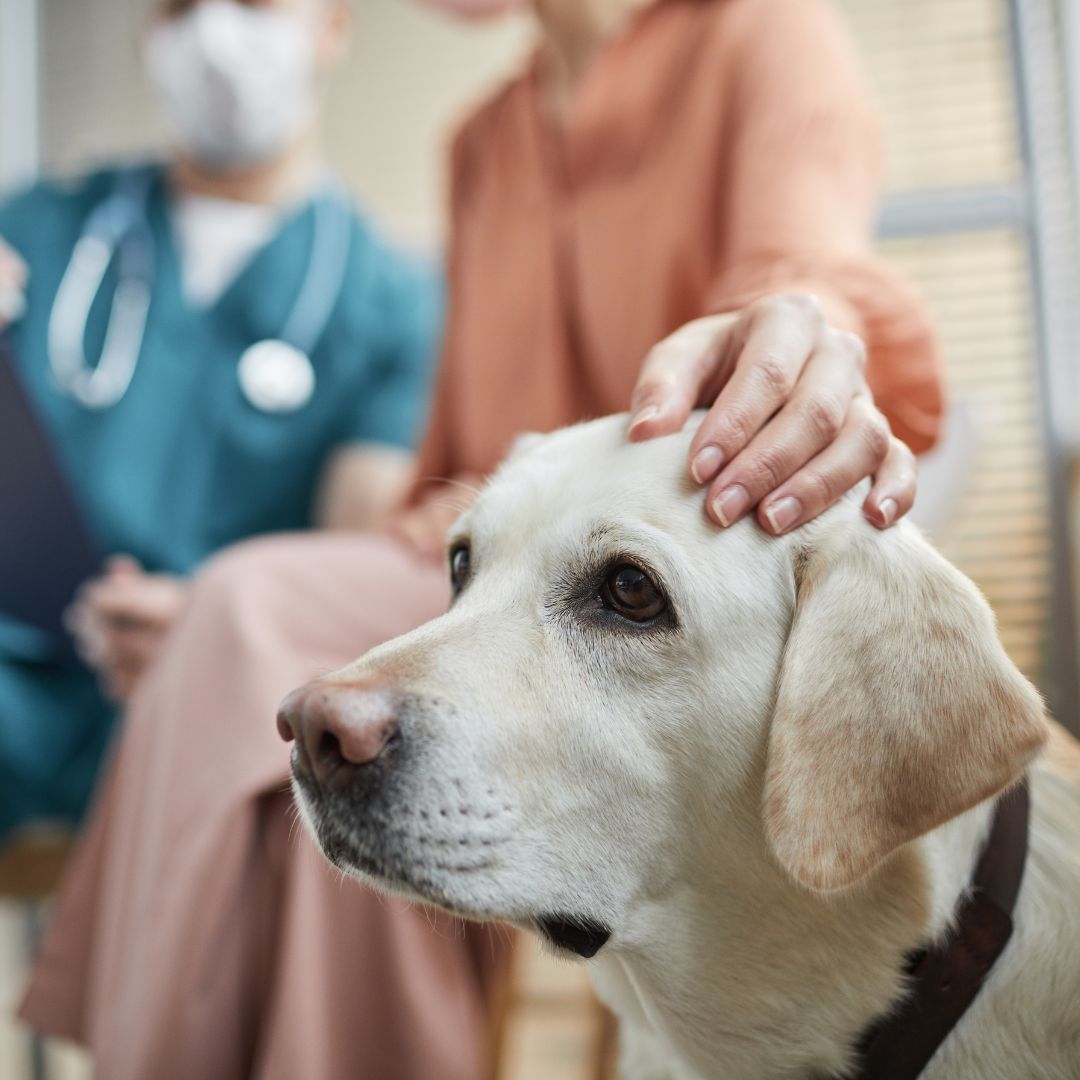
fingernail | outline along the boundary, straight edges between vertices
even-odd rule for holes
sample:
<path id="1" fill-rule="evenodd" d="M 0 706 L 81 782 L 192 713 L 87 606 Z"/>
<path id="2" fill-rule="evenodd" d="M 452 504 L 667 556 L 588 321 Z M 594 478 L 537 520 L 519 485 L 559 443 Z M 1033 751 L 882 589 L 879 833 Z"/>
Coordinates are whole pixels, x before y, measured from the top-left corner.
<path id="1" fill-rule="evenodd" d="M 723 462 L 723 456 L 720 450 L 714 446 L 706 446 L 696 454 L 691 463 L 690 470 L 693 478 L 697 484 L 704 484 L 713 478 L 719 470 Z"/>
<path id="2" fill-rule="evenodd" d="M 898 508 L 896 501 L 892 497 L 887 497 L 880 502 L 878 509 L 883 524 L 887 526 L 891 524 L 895 518 Z"/>
<path id="3" fill-rule="evenodd" d="M 655 418 L 659 413 L 659 408 L 653 404 L 645 406 L 636 413 L 632 418 L 628 430 L 632 433 L 639 426 Z"/>
<path id="4" fill-rule="evenodd" d="M 783 497 L 765 508 L 764 513 L 775 535 L 779 535 L 791 528 L 799 519 L 802 513 L 802 506 L 798 499 L 791 497 Z"/>
<path id="5" fill-rule="evenodd" d="M 26 310 L 26 302 L 25 295 L 19 287 L 11 287 L 0 284 L 0 319 L 10 323 L 16 322 L 22 318 Z"/>
<path id="6" fill-rule="evenodd" d="M 730 526 L 747 509 L 749 498 L 746 489 L 740 485 L 732 485 L 722 491 L 712 504 L 714 513 L 724 527 Z"/>

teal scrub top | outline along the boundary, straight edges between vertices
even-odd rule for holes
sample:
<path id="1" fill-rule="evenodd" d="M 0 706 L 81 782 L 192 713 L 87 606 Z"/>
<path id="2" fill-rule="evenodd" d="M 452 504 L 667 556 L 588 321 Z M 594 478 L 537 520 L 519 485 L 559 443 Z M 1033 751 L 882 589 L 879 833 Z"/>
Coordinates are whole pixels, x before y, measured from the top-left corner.
<path id="1" fill-rule="evenodd" d="M 116 189 L 120 170 L 105 170 L 69 184 L 42 183 L 0 204 L 0 237 L 24 258 L 29 268 L 26 315 L 10 329 L 18 370 L 72 480 L 76 497 L 103 552 L 130 552 L 149 570 L 185 574 L 218 548 L 248 536 L 310 526 L 317 482 L 330 454 L 345 444 L 370 443 L 414 447 L 424 420 L 442 310 L 442 295 L 437 273 L 394 252 L 352 207 L 343 218 L 350 231 L 345 277 L 324 329 L 310 354 L 316 384 L 311 398 L 295 411 L 263 413 L 244 397 L 237 375 L 239 357 L 252 343 L 280 336 L 308 272 L 316 217 L 313 200 L 296 207 L 214 304 L 195 308 L 185 299 L 164 174 L 152 167 L 146 211 L 153 249 L 152 297 L 138 364 L 126 394 L 112 407 L 90 410 L 54 383 L 48 362 L 47 333 L 54 298 L 74 247 L 94 209 Z M 27 628 L 0 622 L 0 836 L 26 820 L 48 817 L 76 820 L 85 805 L 113 717 L 87 670 L 55 661 Z M 85 351 L 89 364 L 100 356 L 117 276 L 113 264 L 86 320 Z"/>

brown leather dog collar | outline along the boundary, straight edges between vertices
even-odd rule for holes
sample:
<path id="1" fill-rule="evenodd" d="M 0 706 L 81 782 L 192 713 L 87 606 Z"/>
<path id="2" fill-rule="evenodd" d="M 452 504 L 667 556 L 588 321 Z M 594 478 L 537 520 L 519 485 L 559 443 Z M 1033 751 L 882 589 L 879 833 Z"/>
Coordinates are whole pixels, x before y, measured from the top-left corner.
<path id="1" fill-rule="evenodd" d="M 915 1080 L 975 999 L 992 968 L 1008 942 L 1013 930 L 1012 916 L 1023 875 L 1027 851 L 1030 798 L 1026 780 L 998 799 L 991 831 L 973 875 L 971 887 L 961 903 L 953 927 L 941 942 L 908 958 L 909 992 L 893 1011 L 874 1024 L 859 1040 L 860 1064 L 849 1080 Z"/>

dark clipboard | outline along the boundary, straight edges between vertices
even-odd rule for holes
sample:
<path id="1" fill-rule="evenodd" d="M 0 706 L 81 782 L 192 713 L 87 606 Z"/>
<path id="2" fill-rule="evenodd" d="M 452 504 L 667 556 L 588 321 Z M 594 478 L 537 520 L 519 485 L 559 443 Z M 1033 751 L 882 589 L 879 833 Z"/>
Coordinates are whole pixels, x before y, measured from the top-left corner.
<path id="1" fill-rule="evenodd" d="M 58 654 L 71 655 L 73 645 L 62 624 L 62 616 L 80 584 L 100 572 L 102 557 L 79 508 L 61 462 L 16 370 L 10 337 L 0 333 L 0 614 L 46 632 L 55 642 Z"/>

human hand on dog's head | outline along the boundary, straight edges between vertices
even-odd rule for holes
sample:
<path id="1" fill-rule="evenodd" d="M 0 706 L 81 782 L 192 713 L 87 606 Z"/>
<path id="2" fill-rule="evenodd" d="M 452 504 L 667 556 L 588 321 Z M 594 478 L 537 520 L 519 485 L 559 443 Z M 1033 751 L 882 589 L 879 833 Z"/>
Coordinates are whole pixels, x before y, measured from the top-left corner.
<path id="1" fill-rule="evenodd" d="M 757 521 L 770 533 L 781 535 L 816 517 L 862 479 L 875 478 L 862 509 L 870 523 L 887 528 L 910 510 L 915 498 L 917 467 L 911 450 L 891 433 L 887 420 L 876 407 L 865 377 L 866 350 L 858 336 L 831 326 L 818 300 L 807 294 L 780 294 L 762 299 L 740 312 L 705 317 L 686 324 L 650 351 L 634 391 L 630 438 L 634 441 L 677 432 L 697 405 L 709 409 L 689 449 L 689 473 L 696 483 L 709 486 L 706 511 L 715 522 L 726 527 L 757 508 Z"/>

